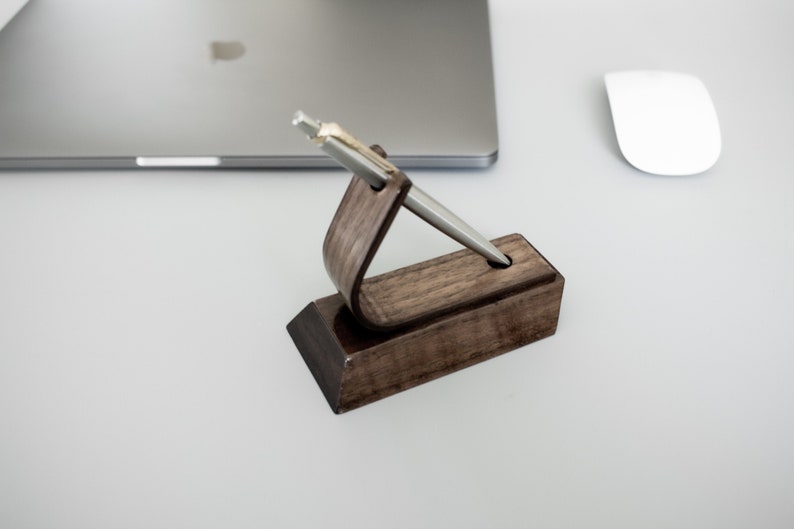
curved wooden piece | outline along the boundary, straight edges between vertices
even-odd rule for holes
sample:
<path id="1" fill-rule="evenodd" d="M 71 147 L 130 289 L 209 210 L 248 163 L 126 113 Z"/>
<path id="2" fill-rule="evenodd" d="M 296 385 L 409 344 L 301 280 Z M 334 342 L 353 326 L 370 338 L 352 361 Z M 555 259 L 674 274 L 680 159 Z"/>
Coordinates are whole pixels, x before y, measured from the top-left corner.
<path id="1" fill-rule="evenodd" d="M 419 323 L 452 312 L 471 309 L 493 301 L 514 290 L 553 280 L 554 272 L 538 254 L 528 251 L 528 243 L 518 234 L 491 241 L 504 253 L 513 257 L 513 264 L 507 268 L 495 268 L 473 251 L 467 249 L 366 279 L 365 273 L 410 189 L 411 181 L 402 173 L 398 173 L 380 190 L 375 190 L 355 175 L 350 183 L 328 231 L 323 248 L 326 269 L 348 308 L 363 327 L 378 331 L 388 331 Z"/>
<path id="2" fill-rule="evenodd" d="M 360 290 L 364 276 L 370 264 L 393 220 L 403 203 L 412 183 L 401 171 L 391 177 L 382 189 L 376 191 L 364 180 L 354 175 L 343 198 L 326 235 L 323 247 L 323 257 L 327 272 L 352 313 L 361 324 L 372 329 L 380 329 L 384 326 L 361 309 Z"/>

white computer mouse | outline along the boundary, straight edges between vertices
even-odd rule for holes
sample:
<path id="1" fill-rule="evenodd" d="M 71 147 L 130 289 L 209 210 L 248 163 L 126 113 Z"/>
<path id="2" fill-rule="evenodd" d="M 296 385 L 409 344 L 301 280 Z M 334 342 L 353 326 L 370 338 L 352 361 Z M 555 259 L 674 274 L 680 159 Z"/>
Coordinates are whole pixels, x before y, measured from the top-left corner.
<path id="1" fill-rule="evenodd" d="M 704 172 L 715 164 L 721 152 L 721 135 L 716 111 L 705 85 L 696 77 L 686 74 L 662 71 L 637 70 L 614 72 L 605 75 L 605 82 L 619 147 L 626 160 L 636 168 L 648 173 L 662 175 L 690 175 Z"/>

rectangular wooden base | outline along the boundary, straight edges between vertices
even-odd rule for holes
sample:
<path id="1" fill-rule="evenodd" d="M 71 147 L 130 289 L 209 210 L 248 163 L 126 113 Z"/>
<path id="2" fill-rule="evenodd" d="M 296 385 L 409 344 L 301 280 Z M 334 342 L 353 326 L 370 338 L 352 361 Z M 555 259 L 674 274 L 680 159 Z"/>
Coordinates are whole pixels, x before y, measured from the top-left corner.
<path id="1" fill-rule="evenodd" d="M 544 265 L 537 270 L 544 277 L 540 283 L 523 280 L 515 288 L 501 291 L 491 299 L 398 331 L 378 332 L 366 329 L 357 322 L 339 294 L 319 299 L 311 303 L 288 324 L 287 329 L 334 412 L 342 413 L 507 352 L 555 333 L 565 278 L 537 253 Z M 537 252 L 526 242 L 526 252 Z"/>

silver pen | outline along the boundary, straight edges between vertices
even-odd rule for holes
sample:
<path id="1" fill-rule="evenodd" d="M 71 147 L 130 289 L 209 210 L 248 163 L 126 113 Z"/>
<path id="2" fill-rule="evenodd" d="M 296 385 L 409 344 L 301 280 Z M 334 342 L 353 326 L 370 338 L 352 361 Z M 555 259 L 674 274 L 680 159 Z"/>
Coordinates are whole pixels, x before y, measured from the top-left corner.
<path id="1" fill-rule="evenodd" d="M 391 174 L 395 174 L 399 169 L 377 153 L 363 144 L 337 124 L 317 121 L 299 110 L 294 116 L 293 123 L 324 151 L 346 168 L 377 189 L 383 187 Z M 486 238 L 437 201 L 413 184 L 404 202 L 406 208 L 459 243 L 481 255 L 490 262 L 504 266 L 510 266 L 511 261 Z"/>

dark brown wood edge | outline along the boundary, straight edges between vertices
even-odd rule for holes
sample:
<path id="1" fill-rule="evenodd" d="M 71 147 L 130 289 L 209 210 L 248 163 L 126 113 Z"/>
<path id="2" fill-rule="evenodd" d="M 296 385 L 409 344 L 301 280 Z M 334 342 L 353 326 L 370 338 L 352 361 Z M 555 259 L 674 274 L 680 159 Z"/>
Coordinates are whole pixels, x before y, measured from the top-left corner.
<path id="1" fill-rule="evenodd" d="M 333 328 L 325 319 L 316 302 L 308 304 L 287 326 L 287 330 L 327 401 L 332 408 L 336 408 L 340 398 L 341 386 L 346 359 L 344 352 Z M 337 293 L 336 298 L 342 297 Z M 341 304 L 346 307 L 342 300 Z"/>

